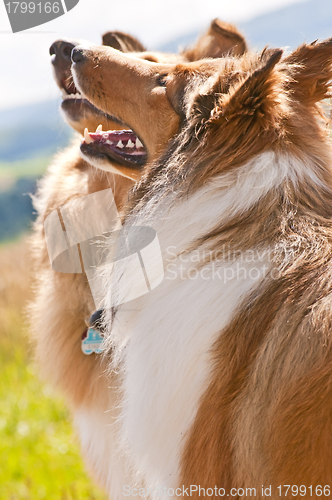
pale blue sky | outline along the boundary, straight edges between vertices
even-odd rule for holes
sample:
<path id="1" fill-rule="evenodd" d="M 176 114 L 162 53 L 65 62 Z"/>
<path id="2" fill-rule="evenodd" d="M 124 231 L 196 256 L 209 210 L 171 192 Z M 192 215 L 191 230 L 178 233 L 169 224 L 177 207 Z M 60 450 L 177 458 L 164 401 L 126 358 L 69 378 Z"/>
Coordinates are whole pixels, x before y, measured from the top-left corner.
<path id="1" fill-rule="evenodd" d="M 0 110 L 13 106 L 57 97 L 59 93 L 53 81 L 48 48 L 55 39 L 64 37 L 83 38 L 94 43 L 99 43 L 101 33 L 114 29 L 126 31 L 136 36 L 151 49 L 173 38 L 206 25 L 215 17 L 231 22 L 240 22 L 285 5 L 299 2 L 304 0 L 226 0 L 135 0 L 124 0 L 120 2 L 112 0 L 80 0 L 79 4 L 64 16 L 39 27 L 20 33 L 12 34 L 5 10 L 4 3 L 0 1 Z"/>

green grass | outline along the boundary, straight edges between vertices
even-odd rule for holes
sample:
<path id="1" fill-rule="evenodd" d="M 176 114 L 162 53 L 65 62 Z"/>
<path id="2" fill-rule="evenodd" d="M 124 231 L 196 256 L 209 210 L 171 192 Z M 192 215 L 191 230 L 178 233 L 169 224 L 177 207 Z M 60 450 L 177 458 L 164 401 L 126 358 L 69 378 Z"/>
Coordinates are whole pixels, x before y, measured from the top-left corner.
<path id="1" fill-rule="evenodd" d="M 42 156 L 32 159 L 15 161 L 13 162 L 0 162 L 0 180 L 13 179 L 17 179 L 23 177 L 35 177 L 40 175 L 45 171 L 50 159 L 49 155 L 46 157 Z"/>
<path id="2" fill-rule="evenodd" d="M 105 496 L 97 489 L 87 477 L 79 453 L 78 443 L 73 433 L 68 412 L 62 401 L 45 385 L 38 378 L 24 330 L 24 318 L 23 307 L 29 293 L 30 281 L 27 275 L 28 266 L 26 245 L 21 242 L 0 249 L 0 432 L 0 500 L 105 500 Z"/>

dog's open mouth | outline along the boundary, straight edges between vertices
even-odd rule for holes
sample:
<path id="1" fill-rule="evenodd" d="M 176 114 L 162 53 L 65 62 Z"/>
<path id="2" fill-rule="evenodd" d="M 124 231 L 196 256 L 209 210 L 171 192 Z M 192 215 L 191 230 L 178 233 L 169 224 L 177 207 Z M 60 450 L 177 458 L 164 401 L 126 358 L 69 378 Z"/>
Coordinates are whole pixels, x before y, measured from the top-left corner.
<path id="1" fill-rule="evenodd" d="M 75 85 L 72 76 L 61 79 L 60 85 L 62 99 L 61 108 L 65 114 L 66 118 L 75 123 L 79 123 L 84 119 L 87 114 L 101 115 L 102 119 L 106 119 L 106 115 L 100 111 L 91 103 L 85 98 L 81 94 Z"/>
<path id="2" fill-rule="evenodd" d="M 68 100 L 74 100 L 94 107 L 88 100 L 83 97 L 75 85 L 72 76 L 70 76 L 70 77 L 62 79 L 60 85 L 61 94 L 63 102 L 67 101 Z"/>
<path id="3" fill-rule="evenodd" d="M 73 80 L 72 76 L 71 76 L 67 78 L 63 78 L 61 81 L 61 85 L 62 97 L 64 99 L 68 98 L 82 98 L 81 94 L 80 93 L 76 87 Z"/>
<path id="4" fill-rule="evenodd" d="M 147 160 L 147 151 L 139 138 L 134 133 L 132 130 L 113 130 L 103 131 L 100 124 L 96 131 L 92 133 L 85 129 L 84 134 L 84 139 L 81 145 L 81 150 L 84 155 L 90 157 L 96 157 L 102 159 L 107 159 L 111 162 L 115 162 L 127 167 L 131 167 L 135 166 L 139 168 L 143 166 Z"/>
<path id="5" fill-rule="evenodd" d="M 143 144 L 136 134 L 130 129 L 103 131 L 100 124 L 95 132 L 89 132 L 87 127 L 84 132 L 84 138 L 80 148 L 83 155 L 87 160 L 99 168 L 113 171 L 117 164 L 130 169 L 127 176 L 133 178 L 132 169 L 139 170 L 144 166 L 147 161 L 147 151 Z M 84 119 L 88 112 L 93 115 L 96 120 L 99 117 L 104 124 L 108 123 L 111 128 L 115 121 L 118 125 L 125 127 L 125 125 L 112 116 L 105 113 L 97 108 L 79 92 L 72 78 L 66 78 L 61 81 L 62 86 L 61 91 L 63 100 L 61 106 L 67 117 L 78 122 Z"/>

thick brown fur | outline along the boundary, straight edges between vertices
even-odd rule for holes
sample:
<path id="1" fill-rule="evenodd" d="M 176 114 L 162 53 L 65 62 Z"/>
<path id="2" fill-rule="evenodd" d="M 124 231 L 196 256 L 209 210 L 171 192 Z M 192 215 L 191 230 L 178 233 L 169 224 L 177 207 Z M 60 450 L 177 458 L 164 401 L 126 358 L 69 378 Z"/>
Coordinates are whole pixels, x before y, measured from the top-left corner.
<path id="1" fill-rule="evenodd" d="M 39 215 L 35 224 L 32 245 L 35 263 L 36 294 L 32 310 L 31 324 L 36 341 L 36 353 L 39 365 L 42 369 L 44 376 L 54 383 L 67 397 L 71 406 L 78 407 L 84 400 L 93 402 L 94 388 L 97 393 L 95 397 L 100 398 L 100 389 L 103 383 L 99 378 L 103 370 L 99 358 L 86 356 L 81 351 L 81 339 L 86 327 L 86 321 L 95 307 L 85 274 L 64 274 L 54 271 L 51 267 L 45 243 L 44 222 L 47 216 L 54 210 L 77 198 L 108 188 L 112 188 L 118 210 L 122 208 L 132 184 L 129 180 L 96 169 L 85 162 L 77 154 L 76 140 L 74 146 L 69 147 L 57 156 L 49 167 L 47 176 L 41 181 L 34 203 Z M 105 391 L 108 386 L 105 380 Z"/>
<path id="2" fill-rule="evenodd" d="M 326 131 L 320 128 L 317 102 L 327 96 L 332 73 L 331 66 L 332 44 L 329 40 L 320 44 L 303 46 L 286 59 L 286 63 L 296 64 L 297 68 L 287 67 L 273 72 L 273 82 L 267 77 L 260 91 L 260 74 L 252 73 L 259 96 L 268 91 L 262 102 L 273 105 L 274 109 L 265 110 L 262 117 L 257 116 L 262 138 L 266 129 L 276 134 L 273 142 L 276 151 L 288 152 L 305 162 L 309 158 L 313 160 L 313 171 L 322 182 L 320 191 L 306 179 L 298 189 L 284 184 L 275 195 L 275 200 L 265 199 L 242 221 L 231 221 L 229 225 L 206 237 L 215 247 L 223 240 L 237 242 L 237 249 L 254 245 L 277 245 L 283 242 L 283 249 L 293 254 L 290 260 L 276 251 L 274 257 L 281 270 L 279 279 L 267 283 L 243 304 L 238 314 L 217 342 L 214 349 L 214 373 L 209 387 L 202 401 L 184 452 L 183 484 L 219 485 L 225 487 L 255 487 L 261 498 L 261 484 L 272 485 L 272 498 L 278 498 L 277 485 L 329 485 L 332 476 L 331 459 L 332 420 L 331 391 L 332 383 L 330 339 L 332 322 L 330 311 L 332 297 L 331 280 L 332 211 L 331 146 L 326 136 Z M 286 108 L 279 106 L 273 93 L 281 83 L 287 103 Z M 210 459 L 204 468 L 200 459 L 202 451 Z M 240 97 L 235 115 L 243 114 L 243 104 Z M 227 107 L 221 107 L 223 114 L 217 121 L 227 119 Z M 242 227 L 246 234 L 244 241 L 237 239 Z M 290 80 L 282 82 L 283 74 L 288 73 Z M 311 498 L 308 489 L 304 498 Z M 236 123 L 234 114 L 229 119 Z"/>
<path id="3" fill-rule="evenodd" d="M 72 145 L 55 157 L 46 175 L 40 183 L 34 202 L 38 216 L 34 226 L 34 234 L 31 240 L 34 258 L 36 285 L 35 299 L 31 307 L 31 330 L 36 342 L 36 356 L 43 375 L 62 391 L 73 408 L 77 408 L 85 401 L 97 405 L 97 400 L 102 399 L 103 391 L 107 391 L 107 379 L 100 377 L 104 370 L 99 358 L 86 356 L 81 352 L 81 339 L 86 327 L 86 321 L 95 307 L 85 274 L 62 274 L 54 271 L 51 267 L 45 241 L 44 224 L 45 219 L 52 211 L 77 198 L 112 187 L 112 189 L 118 210 L 122 209 L 133 183 L 124 177 L 101 171 L 95 168 L 82 159 L 79 152 L 80 138 L 75 138 Z M 102 123 L 104 129 L 111 127 L 115 129 L 120 128 L 119 124 L 106 119 L 104 115 L 82 109 L 75 124 L 75 129 L 83 131 L 85 127 L 96 127 L 95 122 Z M 129 35 L 117 33 L 116 40 L 121 40 L 122 46 Z M 111 32 L 104 35 L 111 44 Z M 137 48 L 143 48 L 137 40 Z M 61 67 L 61 76 L 65 70 Z"/>
<path id="4" fill-rule="evenodd" d="M 330 485 L 332 474 L 331 462 L 332 416 L 331 396 L 332 381 L 330 340 L 332 321 L 330 310 L 332 298 L 332 227 L 331 223 L 332 209 L 331 146 L 321 125 L 316 103 L 328 95 L 332 73 L 331 68 L 332 42 L 299 48 L 278 71 L 274 66 L 280 58 L 280 52 L 270 54 L 266 63 L 251 72 L 245 81 L 234 85 L 227 94 L 218 96 L 206 124 L 200 144 L 193 148 L 195 156 L 186 159 L 186 165 L 195 164 L 183 185 L 184 190 L 193 189 L 225 169 L 234 169 L 259 153 L 269 150 L 293 155 L 305 164 L 309 158 L 312 162 L 312 171 L 322 183 L 320 189 L 305 179 L 297 189 L 290 185 L 284 185 L 271 197 L 262 200 L 253 210 L 208 234 L 202 243 L 213 249 L 221 248 L 222 243 L 230 243 L 240 250 L 261 246 L 283 244 L 283 248 L 292 253 L 291 261 L 276 251 L 273 259 L 282 270 L 278 280 L 266 283 L 245 302 L 232 322 L 223 332 L 213 349 L 211 382 L 202 400 L 183 452 L 181 485 L 199 484 L 203 487 L 256 488 L 258 498 L 262 498 L 261 485 L 272 485 L 272 498 L 279 497 L 277 485 Z M 289 60 L 299 68 L 286 66 Z M 311 498 L 308 489 L 304 498 Z"/>
<path id="5" fill-rule="evenodd" d="M 279 273 L 277 278 L 267 277 L 251 295 L 245 298 L 228 326 L 222 331 L 211 352 L 211 377 L 182 450 L 180 486 L 199 485 L 204 488 L 256 488 L 256 497 L 264 498 L 261 487 L 272 486 L 272 498 L 280 498 L 278 485 L 306 485 L 305 495 L 291 494 L 297 498 L 319 498 L 315 486 L 332 484 L 332 349 L 331 339 L 332 317 L 332 150 L 327 130 L 322 123 L 319 102 L 329 96 L 332 76 L 332 39 L 323 42 L 304 45 L 281 61 L 281 50 L 265 51 L 259 56 L 251 55 L 216 62 L 210 61 L 174 66 L 164 65 L 154 68 L 140 62 L 135 67 L 134 86 L 138 89 L 137 105 L 145 108 L 144 125 L 140 124 L 120 102 L 132 91 L 129 83 L 122 91 L 115 113 L 126 123 L 135 125 L 136 134 L 144 139 L 152 132 L 147 125 L 159 101 L 167 109 L 165 123 L 160 126 L 159 143 L 166 144 L 173 136 L 171 122 L 178 133 L 164 155 L 149 168 L 131 199 L 131 215 L 138 213 L 146 203 L 158 203 L 171 192 L 186 197 L 224 172 L 235 178 L 241 174 L 241 166 L 266 151 L 272 151 L 278 157 L 285 155 L 296 163 L 296 171 L 247 211 L 235 216 L 196 241 L 196 248 L 219 250 L 225 243 L 242 252 L 251 248 L 272 248 L 272 260 Z M 87 60 L 75 69 L 77 82 L 87 96 L 92 95 L 95 82 L 91 78 L 92 55 L 101 65 L 95 75 L 104 95 L 104 111 L 113 104 L 111 96 L 119 81 L 129 81 L 134 65 L 124 56 L 107 51 L 87 51 Z M 146 81 L 164 73 L 165 95 L 156 90 L 156 101 L 149 105 L 151 89 Z M 107 78 L 108 70 L 115 75 L 111 83 Z M 96 97 L 95 104 L 103 105 Z"/>

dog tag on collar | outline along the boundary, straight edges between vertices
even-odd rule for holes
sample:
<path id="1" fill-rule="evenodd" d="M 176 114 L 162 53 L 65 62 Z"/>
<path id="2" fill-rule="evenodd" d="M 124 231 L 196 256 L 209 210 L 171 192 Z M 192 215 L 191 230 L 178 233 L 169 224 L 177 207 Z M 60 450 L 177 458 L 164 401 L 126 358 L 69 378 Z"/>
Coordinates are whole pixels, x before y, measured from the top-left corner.
<path id="1" fill-rule="evenodd" d="M 103 349 L 101 347 L 103 340 L 104 340 L 102 335 L 96 330 L 92 328 L 88 328 L 88 330 L 83 334 L 82 338 L 81 347 L 84 354 L 89 355 L 93 353 L 99 354 L 102 353 Z"/>

